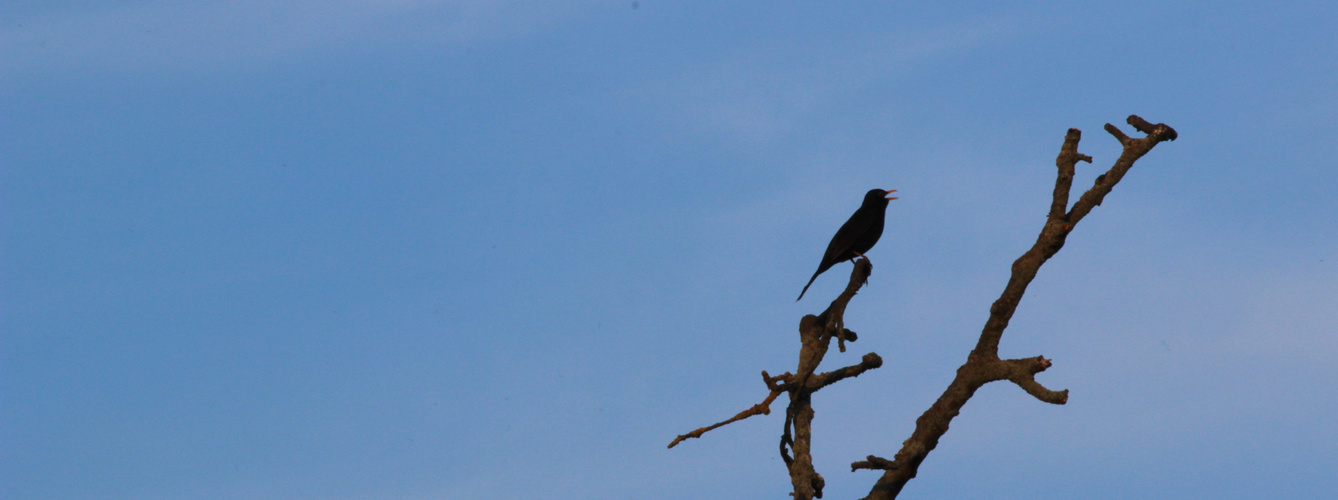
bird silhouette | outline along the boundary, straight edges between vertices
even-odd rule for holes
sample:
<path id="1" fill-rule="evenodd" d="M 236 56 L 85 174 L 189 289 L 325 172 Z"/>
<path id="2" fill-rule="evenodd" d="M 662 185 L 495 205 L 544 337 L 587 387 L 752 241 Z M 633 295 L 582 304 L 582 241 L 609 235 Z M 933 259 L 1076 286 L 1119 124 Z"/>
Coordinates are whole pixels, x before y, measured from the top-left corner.
<path id="1" fill-rule="evenodd" d="M 800 300 L 817 277 L 824 272 L 840 262 L 862 257 L 878 242 L 884 229 L 885 213 L 890 201 L 898 198 L 886 196 L 897 190 L 872 189 L 866 193 L 862 204 L 840 228 L 832 238 L 817 270 L 806 285 L 796 301 Z"/>

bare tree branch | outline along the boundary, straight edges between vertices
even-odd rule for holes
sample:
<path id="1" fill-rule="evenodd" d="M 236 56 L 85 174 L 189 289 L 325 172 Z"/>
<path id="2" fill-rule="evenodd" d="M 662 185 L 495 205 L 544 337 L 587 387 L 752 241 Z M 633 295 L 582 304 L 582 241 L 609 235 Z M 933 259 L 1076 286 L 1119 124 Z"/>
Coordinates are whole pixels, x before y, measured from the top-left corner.
<path id="1" fill-rule="evenodd" d="M 762 377 L 771 392 L 764 401 L 740 412 L 730 419 L 677 436 L 669 445 L 670 449 L 685 440 L 698 437 L 712 430 L 755 415 L 770 413 L 770 405 L 781 392 L 787 393 L 790 398 L 779 448 L 780 453 L 789 471 L 794 489 L 794 498 L 798 500 L 821 498 L 825 480 L 813 467 L 811 452 L 811 425 L 814 413 L 811 403 L 811 395 L 819 390 L 842 380 L 858 376 L 869 370 L 881 367 L 883 360 L 875 353 L 865 354 L 860 363 L 824 373 L 815 373 L 828 350 L 832 339 L 837 338 L 843 352 L 845 341 L 855 341 L 858 335 L 844 327 L 844 312 L 850 301 L 867 281 L 873 267 L 866 257 L 855 260 L 850 279 L 845 290 L 819 315 L 805 315 L 800 322 L 799 329 L 801 344 L 797 369 L 794 374 L 787 373 L 773 377 L 763 370 Z"/>
<path id="2" fill-rule="evenodd" d="M 891 460 L 872 455 L 851 464 L 851 470 L 883 470 L 867 499 L 894 499 L 949 428 L 953 418 L 979 388 L 993 381 L 1009 380 L 1038 400 L 1053 404 L 1066 404 L 1069 391 L 1052 391 L 1035 380 L 1035 375 L 1053 366 L 1051 361 L 1041 356 L 1006 360 L 998 358 L 998 344 L 1026 289 L 1044 263 L 1062 248 L 1069 233 L 1113 188 L 1137 160 L 1162 141 L 1176 140 L 1177 134 L 1169 125 L 1151 123 L 1132 115 L 1127 122 L 1147 137 L 1131 139 L 1110 123 L 1105 128 L 1123 145 L 1123 152 L 1110 169 L 1096 178 L 1094 184 L 1069 208 L 1069 200 L 1077 162 L 1093 162 L 1091 157 L 1077 152 L 1082 132 L 1070 128 L 1056 160 L 1057 176 L 1049 213 L 1035 244 L 1013 263 L 1010 278 L 999 298 L 991 305 L 990 313 L 977 344 L 944 393 L 917 419 L 915 430 Z M 860 363 L 824 373 L 816 373 L 834 337 L 843 353 L 845 341 L 856 341 L 857 334 L 843 326 L 846 307 L 870 276 L 872 267 L 867 258 L 856 259 L 847 288 L 820 315 L 804 315 L 799 324 L 801 347 L 796 371 L 773 377 L 763 370 L 762 376 L 770 394 L 762 401 L 724 421 L 676 437 L 668 448 L 717 428 L 759 414 L 770 414 L 770 405 L 783 392 L 790 396 L 778 450 L 789 472 L 795 500 L 821 499 L 825 480 L 814 468 L 811 452 L 813 409 L 810 398 L 815 391 L 881 366 L 883 361 L 875 352 L 864 355 Z"/>
<path id="3" fill-rule="evenodd" d="M 789 393 L 791 401 L 787 411 L 787 419 L 781 443 L 781 454 L 789 470 L 794 491 L 792 496 L 796 500 L 805 500 L 822 497 L 822 491 L 825 481 L 813 466 L 811 451 L 811 424 L 814 414 L 811 402 L 811 393 L 845 378 L 857 376 L 865 371 L 881 366 L 882 360 L 875 352 L 865 356 L 860 364 L 811 378 L 828 350 L 832 338 L 855 340 L 853 333 L 844 328 L 844 312 L 849 302 L 867 281 L 872 269 L 870 261 L 862 257 L 856 260 L 846 289 L 818 316 L 808 315 L 802 318 L 800 324 L 801 349 L 799 365 L 794 376 L 797 383 L 791 386 Z M 792 459 L 786 451 L 787 444 L 794 453 Z"/>
<path id="4" fill-rule="evenodd" d="M 1000 362 L 1005 366 L 1007 379 L 1013 382 L 1029 394 L 1044 402 L 1060 405 L 1067 403 L 1068 390 L 1052 391 L 1046 388 L 1034 379 L 1034 375 L 1050 367 L 1051 361 L 1040 356 L 1033 358 L 1007 360 Z"/>
<path id="5" fill-rule="evenodd" d="M 883 458 L 872 455 L 868 455 L 865 461 L 860 461 L 852 463 L 851 468 L 852 472 L 860 469 L 879 470 L 888 470 L 896 468 L 897 466 L 894 462 Z"/>
<path id="6" fill-rule="evenodd" d="M 733 417 L 724 421 L 705 427 L 699 428 L 686 434 L 677 436 L 667 447 L 672 448 L 684 440 L 694 438 L 700 438 L 704 433 L 714 429 L 755 415 L 762 414 L 766 415 L 770 414 L 770 405 L 783 391 L 779 389 L 773 389 L 764 401 L 740 412 Z"/>
<path id="7" fill-rule="evenodd" d="M 1148 136 L 1141 138 L 1131 138 L 1109 123 L 1105 127 L 1123 146 L 1122 154 L 1108 171 L 1097 178 L 1095 182 L 1066 213 L 1075 167 L 1078 161 L 1091 162 L 1091 158 L 1076 151 L 1082 133 L 1076 129 L 1069 129 L 1056 162 L 1058 173 L 1050 211 L 1036 243 L 1013 263 L 1011 276 L 1000 297 L 993 304 L 977 345 L 943 394 L 916 420 L 916 428 L 891 461 L 873 456 L 852 464 L 852 470 L 871 469 L 884 471 L 866 499 L 894 499 L 909 480 L 915 477 L 919 466 L 947 431 L 950 424 L 978 388 L 992 381 L 1010 380 L 1039 400 L 1054 404 L 1066 404 L 1068 391 L 1051 391 L 1035 381 L 1034 375 L 1050 367 L 1052 362 L 1042 357 L 1002 360 L 998 356 L 999 342 L 1027 287 L 1044 263 L 1062 248 L 1073 227 L 1101 202 L 1137 160 L 1162 141 L 1176 140 L 1177 132 L 1164 124 L 1153 125 L 1137 116 L 1129 116 L 1128 123 Z"/>
<path id="8" fill-rule="evenodd" d="M 869 369 L 874 369 L 882 366 L 883 360 L 875 353 L 869 353 L 863 356 L 861 363 L 818 375 L 818 386 L 813 390 L 830 385 L 846 378 L 857 377 Z"/>

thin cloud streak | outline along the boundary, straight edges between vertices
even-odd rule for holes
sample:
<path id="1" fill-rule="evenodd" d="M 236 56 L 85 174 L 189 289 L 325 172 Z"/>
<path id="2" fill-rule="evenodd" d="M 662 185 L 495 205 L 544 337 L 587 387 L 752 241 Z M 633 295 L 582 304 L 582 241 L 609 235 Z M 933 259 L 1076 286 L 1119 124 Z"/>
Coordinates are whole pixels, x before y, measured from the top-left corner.
<path id="1" fill-rule="evenodd" d="M 666 111 L 694 127 L 757 145 L 771 144 L 793 132 L 805 118 L 829 106 L 839 97 L 887 80 L 911 75 L 922 66 L 939 62 L 1022 33 L 1022 22 L 1013 18 L 993 18 L 949 24 L 887 35 L 855 37 L 818 47 L 787 47 L 786 53 L 800 52 L 799 57 L 775 58 L 777 40 L 764 40 L 724 54 L 715 61 L 673 80 L 652 82 L 628 92 L 624 99 L 637 102 L 647 95 L 658 95 L 668 102 L 693 104 L 674 107 Z M 831 58 L 832 53 L 848 54 L 844 57 Z"/>
<path id="2" fill-rule="evenodd" d="M 375 2 L 360 1 L 273 3 L 255 1 L 184 5 L 168 3 L 41 16 L 9 23 L 0 30 L 0 59 L 5 61 L 0 77 L 8 80 L 36 78 L 54 73 L 81 72 L 120 74 L 190 72 L 210 72 L 269 65 L 324 52 L 364 51 L 391 46 L 459 48 L 475 43 L 522 37 L 554 28 L 573 18 L 573 14 L 590 3 L 559 3 L 508 1 L 391 0 Z"/>

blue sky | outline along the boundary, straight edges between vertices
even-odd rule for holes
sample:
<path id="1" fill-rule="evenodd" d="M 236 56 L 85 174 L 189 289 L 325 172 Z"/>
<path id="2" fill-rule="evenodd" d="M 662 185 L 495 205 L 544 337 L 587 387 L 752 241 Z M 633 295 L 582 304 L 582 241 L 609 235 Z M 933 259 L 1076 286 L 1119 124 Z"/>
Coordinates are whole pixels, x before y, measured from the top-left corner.
<path id="1" fill-rule="evenodd" d="M 1003 383 L 980 390 L 903 494 L 909 498 L 1328 498 L 1338 486 L 1338 334 L 1338 90 L 1338 7 L 1326 2 L 907 3 L 401 1 L 374 2 L 50 2 L 0 6 L 0 498 L 129 499 L 785 498 L 788 481 L 775 449 L 782 416 L 754 417 L 666 451 L 674 435 L 729 417 L 766 396 L 757 373 L 794 370 L 798 320 L 838 293 L 849 266 L 837 266 L 794 303 L 830 237 L 871 187 L 898 189 L 871 279 L 846 316 L 861 340 L 826 362 L 835 368 L 877 351 L 886 365 L 816 395 L 815 458 L 832 498 L 862 497 L 876 477 L 847 467 L 868 454 L 891 455 L 973 346 L 1012 261 L 1032 243 L 1048 209 L 1056 153 L 1069 126 L 1084 130 L 1077 186 L 1086 187 L 1120 152 L 1101 126 L 1133 114 L 1174 126 L 1181 136 L 1142 159 L 1042 270 L 1004 336 L 1001 355 L 1053 358 L 1041 382 L 1072 391 L 1068 406 L 1048 406 Z"/>

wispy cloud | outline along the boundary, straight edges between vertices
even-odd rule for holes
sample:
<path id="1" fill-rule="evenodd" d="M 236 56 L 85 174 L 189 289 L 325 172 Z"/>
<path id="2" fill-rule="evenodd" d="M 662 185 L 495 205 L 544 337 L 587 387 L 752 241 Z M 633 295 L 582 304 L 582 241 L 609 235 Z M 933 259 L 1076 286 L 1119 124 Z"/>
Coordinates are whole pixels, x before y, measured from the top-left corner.
<path id="1" fill-rule="evenodd" d="M 159 2 L 116 8 L 107 8 L 39 14 L 10 20 L 0 27 L 0 72 L 6 79 L 35 77 L 43 74 L 69 72 L 122 73 L 225 70 L 240 67 L 271 64 L 324 51 L 365 50 L 397 45 L 424 47 L 450 47 L 527 35 L 560 25 L 589 2 L 470 1 L 460 0 L 385 0 L 373 2 L 339 1 L 179 3 Z"/>
<path id="2" fill-rule="evenodd" d="M 956 23 L 874 36 L 860 35 L 816 45 L 803 45 L 793 41 L 768 40 L 722 52 L 718 59 L 672 80 L 654 82 L 630 95 L 637 99 L 649 94 L 670 96 L 670 102 L 679 103 L 670 112 L 707 130 L 750 142 L 769 142 L 782 137 L 806 116 L 841 95 L 888 79 L 911 74 L 925 64 L 994 43 L 1021 31 L 1019 20 L 1007 17 Z"/>

